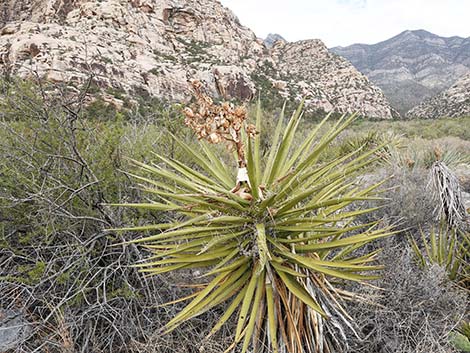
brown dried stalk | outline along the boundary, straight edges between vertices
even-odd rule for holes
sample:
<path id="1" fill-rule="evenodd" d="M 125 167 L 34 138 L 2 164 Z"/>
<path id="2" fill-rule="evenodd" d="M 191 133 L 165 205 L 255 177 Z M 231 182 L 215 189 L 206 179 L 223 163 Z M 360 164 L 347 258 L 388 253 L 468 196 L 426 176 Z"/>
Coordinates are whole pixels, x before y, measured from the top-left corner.
<path id="1" fill-rule="evenodd" d="M 235 106 L 231 103 L 225 102 L 219 105 L 215 104 L 211 98 L 203 92 L 201 82 L 197 80 L 192 80 L 191 83 L 197 103 L 190 107 L 184 108 L 183 112 L 185 116 L 185 124 L 194 130 L 199 139 L 204 139 L 213 144 L 225 142 L 230 149 L 234 149 L 237 152 L 239 168 L 246 168 L 246 162 L 244 146 L 241 136 L 242 129 L 244 128 L 247 114 L 245 107 L 239 106 Z M 249 137 L 254 137 L 257 133 L 256 128 L 252 123 L 245 126 L 245 130 Z"/>

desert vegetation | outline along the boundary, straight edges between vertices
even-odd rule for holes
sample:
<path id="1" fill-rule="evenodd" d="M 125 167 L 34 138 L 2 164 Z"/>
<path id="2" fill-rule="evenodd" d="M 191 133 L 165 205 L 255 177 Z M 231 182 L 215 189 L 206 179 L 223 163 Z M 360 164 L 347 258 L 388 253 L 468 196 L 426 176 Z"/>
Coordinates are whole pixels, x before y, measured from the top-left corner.
<path id="1" fill-rule="evenodd" d="M 1 82 L 0 113 L 0 305 L 3 315 L 11 315 L 22 328 L 12 333 L 8 352 L 220 352 L 232 347 L 234 351 L 295 352 L 469 352 L 469 229 L 448 223 L 439 198 L 430 175 L 437 163 L 444 164 L 461 188 L 460 199 L 467 209 L 470 189 L 470 118 L 417 121 L 376 122 L 364 119 L 301 117 L 301 111 L 260 109 L 256 104 L 240 111 L 229 105 L 217 106 L 241 120 L 238 132 L 244 154 L 230 141 L 231 153 L 222 143 L 225 132 L 204 131 L 187 121 L 205 142 L 199 141 L 191 128 L 184 126 L 183 107 L 149 99 L 137 103 L 129 102 L 121 110 L 99 99 L 90 103 L 89 84 L 74 91 L 10 78 Z M 247 177 L 237 178 L 237 166 L 247 170 Z M 205 110 L 219 117 L 221 110 Z M 197 238 L 189 238 L 196 229 Z"/>

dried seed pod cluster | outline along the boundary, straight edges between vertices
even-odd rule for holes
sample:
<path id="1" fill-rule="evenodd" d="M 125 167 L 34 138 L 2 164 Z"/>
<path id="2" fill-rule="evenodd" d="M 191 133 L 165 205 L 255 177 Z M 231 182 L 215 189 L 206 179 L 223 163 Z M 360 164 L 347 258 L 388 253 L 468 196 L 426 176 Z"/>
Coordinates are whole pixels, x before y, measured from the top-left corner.
<path id="1" fill-rule="evenodd" d="M 244 127 L 249 137 L 253 137 L 257 134 L 256 127 L 252 124 L 245 124 L 247 113 L 246 109 L 241 106 L 235 106 L 231 103 L 225 102 L 219 105 L 215 104 L 211 98 L 202 91 L 202 83 L 197 80 L 192 80 L 191 84 L 193 88 L 197 103 L 191 107 L 184 108 L 183 112 L 185 116 L 185 124 L 195 132 L 199 139 L 204 139 L 213 144 L 217 144 L 222 142 L 226 142 L 229 148 L 235 148 L 238 154 L 240 167 L 245 167 L 245 161 L 243 144 L 241 140 L 241 132 Z"/>

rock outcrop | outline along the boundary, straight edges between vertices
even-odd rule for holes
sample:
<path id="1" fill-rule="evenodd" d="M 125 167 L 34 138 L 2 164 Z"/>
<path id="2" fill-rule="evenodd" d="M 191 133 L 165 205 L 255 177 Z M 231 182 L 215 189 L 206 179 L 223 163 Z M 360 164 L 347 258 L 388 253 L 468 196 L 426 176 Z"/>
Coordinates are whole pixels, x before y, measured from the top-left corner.
<path id="1" fill-rule="evenodd" d="M 408 118 L 436 119 L 444 117 L 455 117 L 470 116 L 470 73 L 463 77 L 447 90 L 429 99 L 408 112 L 406 116 Z"/>
<path id="2" fill-rule="evenodd" d="M 277 41 L 272 49 L 272 55 L 276 69 L 272 75 L 287 83 L 284 96 L 293 96 L 299 99 L 306 97 L 307 104 L 317 107 L 322 110 L 327 111 L 334 110 L 334 107 L 341 107 L 341 112 L 358 112 L 364 116 L 379 117 L 390 119 L 398 116 L 397 112 L 391 109 L 381 90 L 370 83 L 366 76 L 359 74 L 352 64 L 343 58 L 329 51 L 325 45 L 319 40 L 307 40 L 291 43 Z"/>
<path id="3" fill-rule="evenodd" d="M 214 0 L 108 0 L 96 1 L 74 0 L 7 0 L 2 9 L 2 27 L 0 31 L 0 63 L 4 69 L 23 77 L 37 75 L 53 82 L 65 83 L 69 86 L 78 88 L 92 76 L 95 84 L 107 94 L 118 91 L 123 93 L 157 97 L 169 100 L 184 101 L 190 98 L 187 81 L 192 77 L 203 81 L 211 95 L 228 99 L 235 98 L 246 100 L 254 97 L 261 83 L 283 99 L 298 99 L 303 95 L 308 95 L 307 109 L 344 112 L 357 111 L 364 115 L 380 118 L 392 118 L 393 112 L 380 90 L 371 86 L 367 79 L 346 61 L 329 52 L 319 40 L 294 43 L 279 42 L 271 51 L 251 30 L 243 26 L 232 12 Z"/>
<path id="4" fill-rule="evenodd" d="M 453 37 L 447 38 L 438 36 L 423 30 L 406 31 L 388 40 L 373 45 L 357 44 L 346 47 L 338 47 L 330 49 L 349 60 L 357 69 L 363 73 L 375 84 L 382 89 L 391 104 L 403 114 L 425 100 L 439 93 L 453 85 L 458 79 L 470 71 L 470 38 Z"/>
<path id="5" fill-rule="evenodd" d="M 270 33 L 263 41 L 266 46 L 266 47 L 271 48 L 276 43 L 274 42 L 281 41 L 286 42 L 286 41 L 281 35 L 277 34 Z"/>

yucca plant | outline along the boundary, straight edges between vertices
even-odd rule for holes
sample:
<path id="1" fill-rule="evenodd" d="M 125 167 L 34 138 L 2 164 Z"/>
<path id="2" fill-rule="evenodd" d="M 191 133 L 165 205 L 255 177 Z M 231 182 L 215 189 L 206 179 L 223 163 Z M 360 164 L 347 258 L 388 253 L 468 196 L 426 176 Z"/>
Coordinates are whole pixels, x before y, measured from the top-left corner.
<path id="1" fill-rule="evenodd" d="M 346 139 L 340 146 L 340 156 L 361 149 L 371 149 L 381 145 L 383 148 L 378 152 L 383 156 L 385 161 L 389 162 L 389 158 L 392 153 L 403 147 L 402 136 L 389 132 L 379 132 L 371 130 L 365 133 L 356 135 Z"/>
<path id="2" fill-rule="evenodd" d="M 460 326 L 458 330 L 460 333 L 466 337 L 467 337 L 468 340 L 470 340 L 470 321 L 466 322 L 463 322 Z"/>
<path id="3" fill-rule="evenodd" d="M 459 284 L 464 288 L 470 291 L 470 232 L 461 232 L 459 237 L 460 241 L 459 248 L 460 256 L 462 260 L 462 267 L 460 273 L 460 277 Z M 470 340 L 470 334 L 469 337 Z"/>
<path id="4" fill-rule="evenodd" d="M 425 268 L 430 264 L 435 264 L 441 266 L 446 269 L 448 275 L 451 280 L 456 280 L 462 265 L 462 260 L 460 256 L 460 248 L 456 231 L 449 228 L 443 220 L 437 229 L 433 227 L 430 231 L 428 237 L 422 229 L 420 231 L 423 248 L 422 251 L 415 239 L 411 237 L 409 238 L 411 246 L 421 268 Z"/>
<path id="5" fill-rule="evenodd" d="M 470 352 L 470 322 L 463 322 L 457 330 L 450 333 L 449 336 L 450 341 L 454 346 L 454 347 L 463 352 Z"/>
<path id="6" fill-rule="evenodd" d="M 356 173 L 380 159 L 376 154 L 383 146 L 366 151 L 361 148 L 335 160 L 318 164 L 319 157 L 329 145 L 355 118 L 342 116 L 322 137 L 317 134 L 328 117 L 301 141 L 296 140 L 296 132 L 301 122 L 302 104 L 285 125 L 283 111 L 277 125 L 269 150 L 263 151 L 260 146 L 261 112 L 259 107 L 255 125 L 246 124 L 246 110 L 226 103 L 216 107 L 209 97 L 202 93 L 200 83 L 194 82 L 199 107 L 185 109 L 186 122 L 196 133 L 200 140 L 200 149 L 195 149 L 177 139 L 177 143 L 194 162 L 190 165 L 156 154 L 159 163 L 149 164 L 133 161 L 140 171 L 131 175 L 141 182 L 153 202 L 118 205 L 140 209 L 168 212 L 179 220 L 173 222 L 125 228 L 120 231 L 142 231 L 148 234 L 132 243 L 142 243 L 152 254 L 145 263 L 138 265 L 145 274 L 156 275 L 177 270 L 203 268 L 207 282 L 190 295 L 180 299 L 189 303 L 165 325 L 164 332 L 170 332 L 183 323 L 225 302 L 229 305 L 208 335 L 214 335 L 233 315 L 237 316 L 233 342 L 228 351 L 240 344 L 243 353 L 252 345 L 253 351 L 269 350 L 273 352 L 341 352 L 347 344 L 348 334 L 356 334 L 354 324 L 342 305 L 342 300 L 354 298 L 354 294 L 342 289 L 341 281 L 363 281 L 377 278 L 377 271 L 382 267 L 373 263 L 378 251 L 356 253 L 367 243 L 394 234 L 390 228 L 381 228 L 378 222 L 362 224 L 357 217 L 377 208 L 359 209 L 353 207 L 355 202 L 378 200 L 378 184 L 360 187 Z M 224 165 L 211 147 L 211 143 L 227 143 L 233 151 L 237 162 L 232 166 Z"/>
<path id="7" fill-rule="evenodd" d="M 469 263 L 470 255 L 470 239 L 469 234 L 449 227 L 443 219 L 438 228 L 431 228 L 427 236 L 421 229 L 421 241 L 422 247 L 419 246 L 417 241 L 411 237 L 409 238 L 411 246 L 421 268 L 425 268 L 434 264 L 441 266 L 446 270 L 449 278 L 457 283 L 463 288 L 470 289 L 470 267 Z"/>

